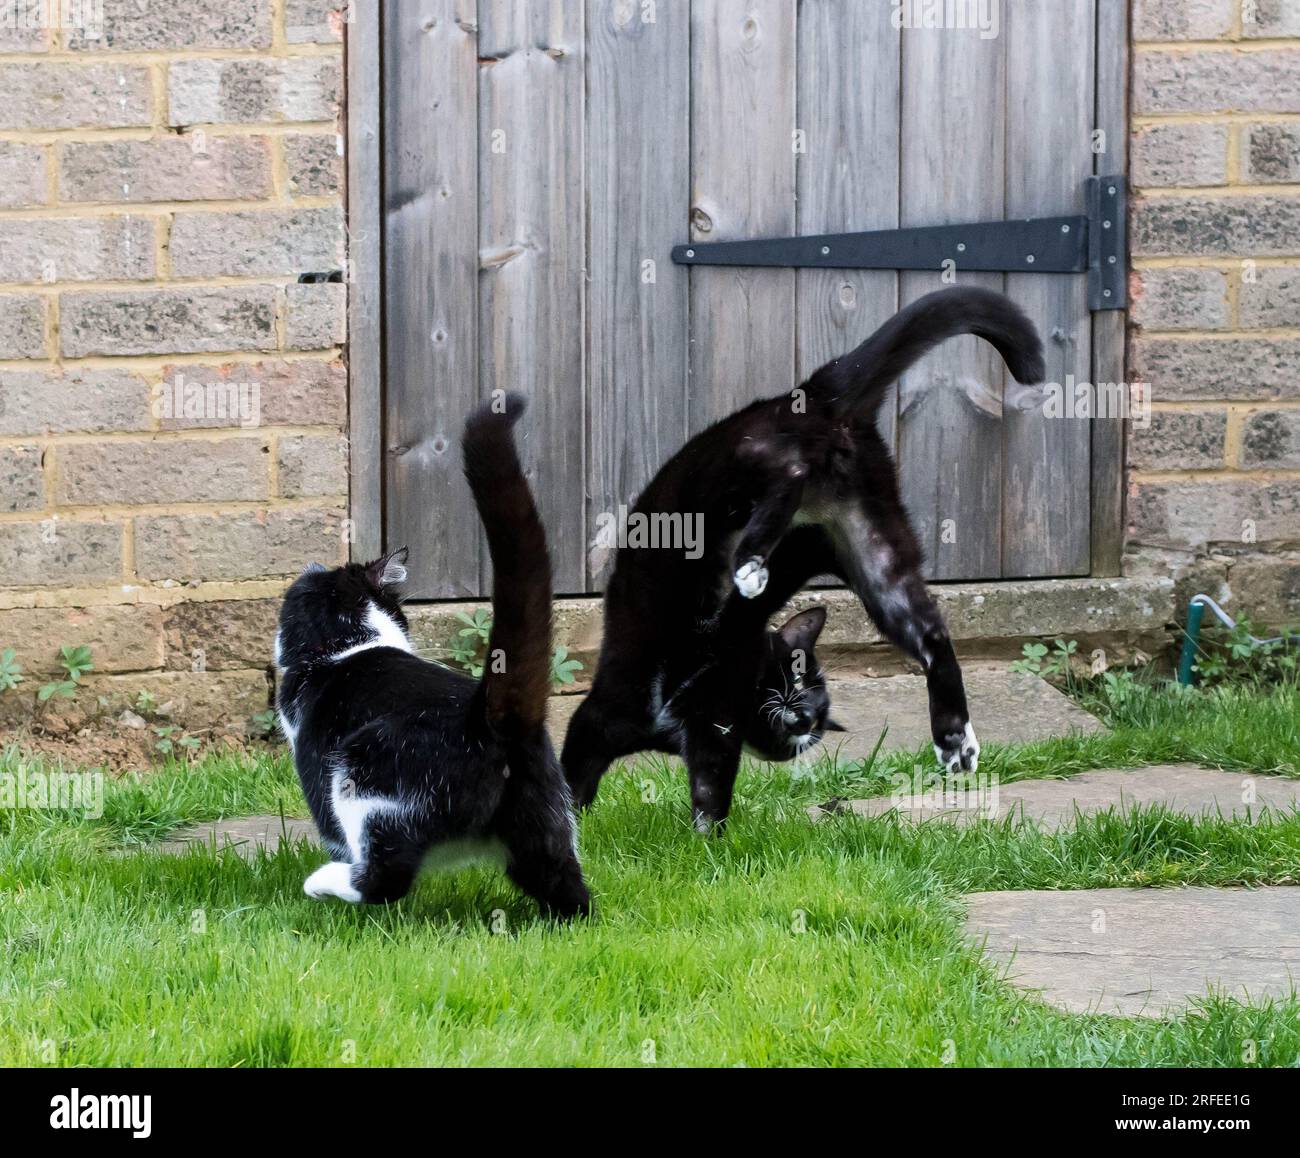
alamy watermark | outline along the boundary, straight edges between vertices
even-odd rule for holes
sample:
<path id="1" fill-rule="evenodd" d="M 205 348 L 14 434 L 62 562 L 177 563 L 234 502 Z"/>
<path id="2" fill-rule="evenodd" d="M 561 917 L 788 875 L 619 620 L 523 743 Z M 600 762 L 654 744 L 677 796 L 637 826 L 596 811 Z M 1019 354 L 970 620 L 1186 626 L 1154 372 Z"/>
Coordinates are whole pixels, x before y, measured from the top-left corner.
<path id="1" fill-rule="evenodd" d="M 52 1129 L 85 1129 L 130 1131 L 133 1138 L 146 1139 L 151 1136 L 151 1095 L 125 1094 L 120 1095 L 84 1093 L 77 1087 L 71 1087 L 69 1093 L 51 1097 L 49 1124 Z"/>
<path id="2" fill-rule="evenodd" d="M 21 31 L 73 29 L 80 31 L 86 39 L 101 39 L 104 23 L 104 0 L 0 0 L 0 31 Z"/>
<path id="3" fill-rule="evenodd" d="M 256 427 L 261 422 L 260 400 L 261 392 L 260 383 L 253 381 L 212 380 L 207 382 L 191 381 L 178 372 L 170 381 L 155 385 L 151 391 L 153 416 L 160 419 L 206 424 L 238 425 L 245 428 Z"/>
<path id="4" fill-rule="evenodd" d="M 940 29 L 977 31 L 981 39 L 996 39 L 1000 33 L 1001 0 L 892 0 L 891 22 L 894 29 Z"/>
<path id="5" fill-rule="evenodd" d="M 1014 408 L 1026 411 L 1037 410 L 1047 419 L 1128 419 L 1133 425 L 1144 428 L 1150 424 L 1151 402 L 1149 386 L 1144 382 L 1105 382 L 1096 384 L 1067 375 L 1064 383 L 1050 382 L 1037 386 L 1023 387 L 1009 396 Z"/>
<path id="6" fill-rule="evenodd" d="M 896 773 L 891 778 L 891 804 L 900 810 L 919 811 L 923 817 L 934 814 L 958 812 L 972 814 L 984 819 L 997 819 L 1000 801 L 999 776 L 989 773 L 977 773 L 925 771 L 917 764 L 910 773 Z"/>
<path id="7" fill-rule="evenodd" d="M 104 777 L 102 772 L 39 772 L 20 764 L 15 772 L 0 772 L 0 809 L 30 809 L 81 812 L 86 819 L 97 819 L 102 817 L 104 809 Z"/>
<path id="8" fill-rule="evenodd" d="M 625 504 L 621 504 L 616 512 L 603 512 L 597 515 L 593 547 L 611 549 L 619 548 L 681 550 L 688 560 L 698 560 L 703 554 L 703 514 L 676 512 L 630 512 Z"/>

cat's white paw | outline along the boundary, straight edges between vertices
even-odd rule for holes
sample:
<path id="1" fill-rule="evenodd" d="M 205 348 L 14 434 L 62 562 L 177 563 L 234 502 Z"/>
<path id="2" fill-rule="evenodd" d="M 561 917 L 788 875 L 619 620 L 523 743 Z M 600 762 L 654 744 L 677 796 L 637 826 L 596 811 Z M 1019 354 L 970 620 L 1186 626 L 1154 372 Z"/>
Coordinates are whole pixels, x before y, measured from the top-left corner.
<path id="1" fill-rule="evenodd" d="M 977 772 L 981 747 L 971 724 L 967 722 L 963 733 L 953 733 L 945 737 L 945 746 L 935 745 L 936 758 L 946 772 L 953 773 L 959 770 L 966 772 Z"/>
<path id="2" fill-rule="evenodd" d="M 755 598 L 765 590 L 769 577 L 769 572 L 759 559 L 752 559 L 747 561 L 738 568 L 734 575 L 735 587 L 742 597 L 749 599 Z"/>
<path id="3" fill-rule="evenodd" d="M 304 883 L 304 893 L 314 899 L 321 899 L 332 896 L 354 904 L 359 903 L 362 899 L 361 893 L 352 886 L 352 865 L 344 862 L 332 862 L 324 865 L 311 874 Z"/>

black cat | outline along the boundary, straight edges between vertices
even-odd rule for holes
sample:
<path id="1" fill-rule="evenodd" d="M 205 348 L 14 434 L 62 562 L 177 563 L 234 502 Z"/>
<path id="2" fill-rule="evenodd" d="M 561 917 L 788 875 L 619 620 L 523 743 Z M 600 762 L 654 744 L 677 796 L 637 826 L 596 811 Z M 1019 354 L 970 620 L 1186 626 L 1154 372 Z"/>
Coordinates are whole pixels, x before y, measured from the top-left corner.
<path id="1" fill-rule="evenodd" d="M 285 595 L 276 642 L 276 662 L 283 670 L 278 697 L 280 718 L 316 825 L 334 859 L 308 877 L 304 890 L 312 897 L 335 896 L 351 902 L 388 902 L 404 897 L 426 857 L 504 851 L 506 873 L 550 915 L 562 918 L 589 913 L 589 899 L 577 857 L 571 797 L 543 724 L 550 687 L 551 570 L 543 530 L 510 433 L 525 404 L 511 396 L 499 410 L 486 406 L 468 419 L 462 442 L 467 477 L 486 531 L 494 571 L 493 623 L 483 677 L 480 682 L 412 655 L 406 621 L 393 588 L 405 579 L 405 549 L 369 564 L 308 568 Z"/>
<path id="2" fill-rule="evenodd" d="M 633 515 L 678 512 L 702 519 L 703 549 L 620 548 L 606 592 L 604 639 L 592 691 L 571 722 L 561 759 L 577 803 L 589 805 L 611 760 L 645 748 L 678 753 L 687 761 L 696 827 L 705 832 L 726 819 L 744 743 L 769 759 L 785 759 L 820 739 L 827 727 L 828 697 L 812 648 L 824 622 L 824 610 L 807 611 L 776 632 L 765 631 L 767 619 L 816 575 L 834 574 L 852 588 L 884 635 L 920 662 L 927 676 L 932 731 L 937 757 L 946 770 L 977 768 L 979 745 L 969 721 L 962 677 L 946 628 L 921 579 L 921 551 L 901 501 L 892 456 L 875 427 L 876 413 L 888 387 L 933 346 L 955 335 L 973 333 L 992 343 L 1020 382 L 1039 383 L 1044 373 L 1042 346 L 1032 324 L 1010 300 L 988 290 L 965 288 L 931 293 L 900 312 L 851 353 L 822 367 L 796 392 L 752 404 L 694 437 L 659 472 L 638 499 Z"/>

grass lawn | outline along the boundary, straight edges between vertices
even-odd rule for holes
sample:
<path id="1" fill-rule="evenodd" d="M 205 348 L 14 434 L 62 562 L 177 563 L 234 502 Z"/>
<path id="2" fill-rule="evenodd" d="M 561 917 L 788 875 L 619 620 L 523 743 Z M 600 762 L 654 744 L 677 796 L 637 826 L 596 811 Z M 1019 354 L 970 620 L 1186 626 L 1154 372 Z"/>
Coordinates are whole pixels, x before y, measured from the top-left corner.
<path id="1" fill-rule="evenodd" d="M 104 816 L 0 809 L 0 930 L 8 966 L 0 975 L 0 1061 L 5 1064 L 262 1066 L 363 1064 L 822 1065 L 1241 1065 L 1246 1039 L 1257 1042 L 1258 1066 L 1300 1064 L 1300 1000 L 1250 1007 L 1213 997 L 1181 1019 L 1155 1021 L 1064 1015 L 1014 994 L 960 937 L 960 894 L 981 889 L 1294 882 L 1300 870 L 1300 814 L 1257 825 L 1176 817 L 1156 810 L 1084 820 L 1058 835 L 997 823 L 964 830 L 837 817 L 814 826 L 803 810 L 829 797 L 888 790 L 890 775 L 928 757 L 893 756 L 864 771 L 823 761 L 798 771 L 752 766 L 743 774 L 727 835 L 708 841 L 690 831 L 684 775 L 649 760 L 608 780 L 582 827 L 580 848 L 599 911 L 593 922 L 564 928 L 544 924 L 497 870 L 481 867 L 424 879 L 409 899 L 385 909 L 308 901 L 300 884 L 323 857 L 306 844 L 249 862 L 229 850 L 161 856 L 142 847 L 181 823 L 258 811 L 306 812 L 286 756 L 219 758 L 107 784 Z M 981 769 L 1009 779 L 1175 760 L 1294 776 L 1300 766 L 1300 692 L 1294 684 L 1270 690 L 1179 694 L 1139 687 L 1105 708 L 1113 733 L 988 751 Z M 19 756 L 0 756 L 0 771 L 16 772 Z"/>

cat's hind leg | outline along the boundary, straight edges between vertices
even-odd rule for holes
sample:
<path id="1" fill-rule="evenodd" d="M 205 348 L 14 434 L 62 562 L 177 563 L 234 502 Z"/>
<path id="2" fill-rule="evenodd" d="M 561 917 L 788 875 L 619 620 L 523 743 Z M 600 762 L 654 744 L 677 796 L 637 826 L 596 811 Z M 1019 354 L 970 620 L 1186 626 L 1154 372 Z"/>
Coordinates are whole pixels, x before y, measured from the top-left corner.
<path id="1" fill-rule="evenodd" d="M 543 915 L 560 921 L 589 915 L 592 907 L 577 853 L 576 821 L 562 770 L 544 734 L 532 740 L 511 745 L 506 755 L 510 776 L 493 824 L 493 832 L 505 844 L 507 852 L 506 872 L 512 881 L 536 901 Z"/>
<path id="2" fill-rule="evenodd" d="M 360 799 L 352 804 L 352 815 L 341 819 L 348 835 L 353 861 L 331 861 L 314 872 L 304 882 L 304 893 L 315 899 L 334 897 L 352 903 L 387 903 L 401 899 L 411 888 L 429 842 L 403 806 L 396 801 Z"/>
<path id="3" fill-rule="evenodd" d="M 785 466 L 771 478 L 767 491 L 758 501 L 738 541 L 733 560 L 733 579 L 737 592 L 744 598 L 751 599 L 763 594 L 769 579 L 768 558 L 790 526 L 802 502 L 806 466 L 799 461 Z"/>
<path id="4" fill-rule="evenodd" d="M 946 626 L 920 572 L 920 552 L 910 528 L 898 520 L 883 534 L 860 512 L 848 512 L 836 520 L 832 533 L 839 558 L 839 570 L 884 636 L 919 662 L 926 676 L 933 744 L 938 762 L 947 771 L 976 771 L 981 748 L 970 722 L 963 678 Z"/>
<path id="5" fill-rule="evenodd" d="M 398 901 L 408 893 L 419 870 L 426 844 L 412 830 L 410 820 L 396 808 L 376 807 L 362 820 L 359 836 L 359 857 L 353 862 L 334 861 L 323 866 L 310 875 L 304 884 L 304 893 L 315 899 L 335 897 L 351 903 L 377 904 Z"/>
<path id="6" fill-rule="evenodd" d="M 360 891 L 355 887 L 352 880 L 354 867 L 350 862 L 334 861 L 322 866 L 309 875 L 304 884 L 304 891 L 307 896 L 316 899 L 335 897 L 351 903 L 359 903 L 362 898 Z"/>
<path id="7" fill-rule="evenodd" d="M 395 794 L 396 780 L 385 747 L 365 747 L 373 738 L 370 728 L 345 742 L 344 753 L 333 762 L 328 804 L 334 828 L 343 839 L 329 842 L 336 859 L 313 873 L 304 884 L 304 891 L 313 898 L 335 897 L 353 903 L 380 903 L 400 899 L 410 888 L 432 835 L 422 809 L 407 804 Z"/>
<path id="8" fill-rule="evenodd" d="M 378 904 L 398 901 L 408 893 L 418 873 L 425 853 L 431 843 L 425 824 L 417 822 L 409 810 L 399 807 L 375 809 L 367 818 L 362 840 L 362 854 L 353 874 L 353 880 L 362 903 Z"/>

